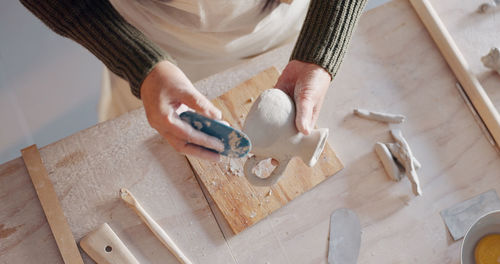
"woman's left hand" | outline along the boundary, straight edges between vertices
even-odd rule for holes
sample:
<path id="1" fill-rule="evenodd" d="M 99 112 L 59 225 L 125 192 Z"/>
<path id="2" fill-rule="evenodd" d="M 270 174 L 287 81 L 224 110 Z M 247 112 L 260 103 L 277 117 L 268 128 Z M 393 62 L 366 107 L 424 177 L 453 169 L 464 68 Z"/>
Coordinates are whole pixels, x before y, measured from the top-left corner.
<path id="1" fill-rule="evenodd" d="M 314 127 L 319 115 L 320 110 L 326 93 L 331 81 L 331 75 L 324 69 L 316 64 L 303 62 L 296 60 L 291 60 L 283 71 L 276 84 L 275 87 L 282 90 L 294 99 L 296 107 L 296 116 L 295 123 L 298 130 L 304 134 L 308 135 Z"/>

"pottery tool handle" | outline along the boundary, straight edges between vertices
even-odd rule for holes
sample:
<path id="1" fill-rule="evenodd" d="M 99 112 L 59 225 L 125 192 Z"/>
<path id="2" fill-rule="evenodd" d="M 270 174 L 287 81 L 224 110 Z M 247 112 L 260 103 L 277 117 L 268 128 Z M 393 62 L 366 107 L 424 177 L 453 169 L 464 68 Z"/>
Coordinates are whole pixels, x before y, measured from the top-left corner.
<path id="1" fill-rule="evenodd" d="M 192 263 L 177 246 L 174 242 L 170 237 L 161 227 L 143 208 L 129 190 L 122 188 L 120 191 L 120 196 L 122 200 L 126 202 L 128 206 L 132 208 L 141 219 L 149 228 L 153 233 L 181 263 L 186 264 L 190 264 Z"/>
<path id="2" fill-rule="evenodd" d="M 68 223 L 61 206 L 51 181 L 48 176 L 47 171 L 42 162 L 41 157 L 36 145 L 33 145 L 21 150 L 22 156 L 25 164 L 39 199 L 43 210 L 62 257 L 65 264 L 84 264 Z"/>
<path id="3" fill-rule="evenodd" d="M 95 261 L 99 264 L 114 264 L 118 263 L 123 264 L 139 264 L 138 260 L 135 258 L 125 245 L 106 222 L 99 227 L 85 236 L 85 237 L 80 240 L 80 247 Z"/>
<path id="4" fill-rule="evenodd" d="M 484 123 L 498 145 L 500 144 L 500 115 L 481 85 L 470 69 L 464 57 L 461 53 L 445 26 L 428 0 L 410 0 L 410 1 L 423 23 L 458 80 L 464 89 L 481 118 Z"/>

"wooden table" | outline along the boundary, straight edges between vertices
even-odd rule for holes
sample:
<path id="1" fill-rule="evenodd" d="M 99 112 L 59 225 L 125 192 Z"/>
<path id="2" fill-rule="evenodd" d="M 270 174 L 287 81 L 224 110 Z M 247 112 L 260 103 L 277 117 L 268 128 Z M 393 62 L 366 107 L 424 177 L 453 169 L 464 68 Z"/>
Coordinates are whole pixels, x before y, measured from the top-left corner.
<path id="1" fill-rule="evenodd" d="M 336 209 L 347 206 L 359 215 L 363 227 L 362 246 L 358 263 L 459 263 L 460 242 L 452 241 L 439 214 L 441 210 L 492 188 L 500 192 L 500 160 L 494 148 L 489 144 L 455 87 L 456 80 L 407 1 L 397 0 L 363 15 L 345 61 L 328 94 L 318 125 L 330 128 L 329 142 L 343 161 L 345 169 L 245 231 L 235 236 L 204 195 L 185 157 L 178 154 L 148 126 L 142 109 L 90 128 L 42 148 L 41 153 L 76 240 L 103 222 L 108 222 L 141 263 L 176 263 L 174 258 L 156 239 L 133 212 L 117 199 L 120 186 L 129 188 L 184 252 L 196 263 L 326 263 L 330 213 Z M 18 158 L 0 166 L 0 263 L 63 263 L 22 160 Z M 419 172 L 423 190 L 423 197 L 413 197 L 408 180 L 395 183 L 389 180 L 373 150 L 376 141 L 390 142 L 389 126 L 353 117 L 351 113 L 353 106 L 405 114 L 409 118 L 401 127 L 423 168 Z M 433 2 L 458 43 L 491 94 L 500 83 L 500 77 L 490 74 L 475 61 L 490 48 L 489 41 L 500 42 L 493 33 L 499 28 L 496 13 L 480 18 L 474 12 L 480 1 L 462 2 L 448 0 Z M 283 69 L 293 46 L 289 45 L 258 57 L 245 64 L 199 82 L 195 85 L 204 93 L 213 98 L 272 65 Z M 492 34 L 487 34 L 483 28 L 468 29 L 468 21 L 488 23 Z M 500 106 L 499 92 L 491 96 Z M 479 43 L 469 36 L 480 36 L 484 41 Z M 93 263 L 85 254 L 85 263 Z"/>

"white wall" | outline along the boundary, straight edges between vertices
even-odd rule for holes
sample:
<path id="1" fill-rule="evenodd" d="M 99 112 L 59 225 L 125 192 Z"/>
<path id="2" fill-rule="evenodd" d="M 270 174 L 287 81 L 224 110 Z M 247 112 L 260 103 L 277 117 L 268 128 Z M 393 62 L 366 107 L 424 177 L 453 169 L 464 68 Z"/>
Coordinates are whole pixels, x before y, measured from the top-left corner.
<path id="1" fill-rule="evenodd" d="M 0 1 L 0 164 L 21 155 L 19 149 L 35 143 L 41 147 L 97 123 L 97 111 L 102 65 L 93 55 L 77 44 L 52 32 L 17 1 Z"/>
<path id="2" fill-rule="evenodd" d="M 0 164 L 16 157 L 20 156 L 20 149 L 34 143 L 41 147 L 58 140 L 97 123 L 97 111 L 102 65 L 93 55 L 77 44 L 52 32 L 17 1 L 0 1 Z M 389 0 L 370 0 L 366 9 L 375 7 Z"/>

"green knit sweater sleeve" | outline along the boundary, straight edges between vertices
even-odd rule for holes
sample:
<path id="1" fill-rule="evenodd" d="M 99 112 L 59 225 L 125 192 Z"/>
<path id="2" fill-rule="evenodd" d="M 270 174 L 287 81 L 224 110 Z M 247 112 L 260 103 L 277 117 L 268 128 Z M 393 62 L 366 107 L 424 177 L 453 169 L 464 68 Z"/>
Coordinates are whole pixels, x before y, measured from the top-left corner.
<path id="1" fill-rule="evenodd" d="M 114 73 L 129 81 L 132 92 L 136 97 L 140 98 L 140 86 L 147 75 L 157 63 L 170 58 L 168 54 L 156 45 L 137 29 L 124 20 L 107 0 L 21 0 L 21 3 L 45 23 L 49 27 L 57 33 L 74 40 L 84 46 L 106 65 Z"/>
<path id="2" fill-rule="evenodd" d="M 322 67 L 326 70 L 334 77 L 341 63 L 349 43 L 353 31 L 365 6 L 367 0 L 311 0 L 307 15 L 298 39 L 290 59 L 313 63 Z"/>

